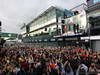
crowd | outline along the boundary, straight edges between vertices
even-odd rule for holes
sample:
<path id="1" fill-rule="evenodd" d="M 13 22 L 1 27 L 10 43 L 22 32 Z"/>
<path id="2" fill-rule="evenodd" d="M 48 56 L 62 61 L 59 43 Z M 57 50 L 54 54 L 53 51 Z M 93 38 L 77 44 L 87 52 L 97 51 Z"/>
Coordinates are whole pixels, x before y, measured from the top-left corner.
<path id="1" fill-rule="evenodd" d="M 14 46 L 11 46 L 5 47 L 0 50 L 0 75 L 98 75 L 100 71 L 100 53 L 98 52 L 94 52 L 90 49 L 85 49 L 78 47 L 71 46 L 65 47 L 59 48 L 61 47 L 42 47 L 44 48 L 34 46 L 30 47 L 22 45 L 18 45 Z"/>

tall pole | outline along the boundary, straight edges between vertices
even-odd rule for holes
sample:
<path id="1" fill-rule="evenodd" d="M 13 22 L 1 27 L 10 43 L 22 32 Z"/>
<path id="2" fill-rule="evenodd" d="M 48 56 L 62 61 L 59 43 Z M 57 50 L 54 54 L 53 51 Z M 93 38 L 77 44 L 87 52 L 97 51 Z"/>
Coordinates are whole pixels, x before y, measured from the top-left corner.
<path id="1" fill-rule="evenodd" d="M 56 35 L 58 35 L 58 17 L 57 8 L 56 11 Z M 57 46 L 59 46 L 59 43 L 57 39 Z"/>
<path id="2" fill-rule="evenodd" d="M 56 35 L 58 35 L 58 17 L 57 8 L 56 11 L 56 26 L 57 24 L 56 33 L 57 31 Z"/>

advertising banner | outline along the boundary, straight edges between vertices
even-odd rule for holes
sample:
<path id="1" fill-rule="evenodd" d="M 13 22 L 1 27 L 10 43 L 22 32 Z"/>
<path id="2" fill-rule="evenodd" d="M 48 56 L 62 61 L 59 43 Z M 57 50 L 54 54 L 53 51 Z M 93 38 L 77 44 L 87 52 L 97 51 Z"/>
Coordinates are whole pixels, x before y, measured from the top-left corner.
<path id="1" fill-rule="evenodd" d="M 86 27 L 87 22 L 86 21 L 86 12 L 84 10 L 79 13 L 79 14 L 66 19 L 65 22 L 65 23 L 69 25 L 78 24 L 80 29 L 85 29 Z"/>

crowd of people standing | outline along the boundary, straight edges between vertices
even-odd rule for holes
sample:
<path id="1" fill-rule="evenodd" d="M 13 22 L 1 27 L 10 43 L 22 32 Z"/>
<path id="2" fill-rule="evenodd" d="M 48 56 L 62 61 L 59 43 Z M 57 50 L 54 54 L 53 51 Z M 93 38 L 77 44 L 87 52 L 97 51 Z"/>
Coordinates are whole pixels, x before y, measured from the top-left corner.
<path id="1" fill-rule="evenodd" d="M 13 46 L 6 46 L 0 50 L 0 75 L 95 75 L 99 74 L 100 70 L 100 53 L 98 52 L 94 52 L 90 49 L 84 49 L 80 47 L 69 46 L 60 48 L 61 47 L 46 47 L 40 48 L 42 47 L 32 46 L 30 47 L 26 45 L 17 45 Z"/>

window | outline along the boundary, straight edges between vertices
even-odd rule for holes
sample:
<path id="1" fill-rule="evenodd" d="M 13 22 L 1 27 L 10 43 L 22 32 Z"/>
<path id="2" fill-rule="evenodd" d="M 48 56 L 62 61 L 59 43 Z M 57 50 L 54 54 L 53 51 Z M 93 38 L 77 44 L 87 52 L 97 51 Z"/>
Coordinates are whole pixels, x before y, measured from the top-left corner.
<path id="1" fill-rule="evenodd" d="M 57 11 L 57 17 L 63 17 L 64 15 L 64 13 L 62 11 L 58 10 Z"/>
<path id="2" fill-rule="evenodd" d="M 51 15 L 50 11 L 47 15 L 47 19 L 49 22 Z"/>
<path id="3" fill-rule="evenodd" d="M 100 26 L 100 16 L 96 17 L 89 17 L 89 22 L 93 28 L 95 26 Z"/>
<path id="4" fill-rule="evenodd" d="M 56 17 L 56 15 L 55 10 L 50 11 L 47 15 L 47 19 L 48 21 Z"/>
<path id="5" fill-rule="evenodd" d="M 43 24 L 43 17 L 41 17 L 41 24 Z"/>
<path id="6" fill-rule="evenodd" d="M 100 2 L 100 0 L 93 0 L 93 2 L 94 4 Z"/>
<path id="7" fill-rule="evenodd" d="M 47 19 L 47 15 L 46 17 L 45 15 L 43 21 L 44 19 L 44 23 L 46 23 Z"/>
<path id="8" fill-rule="evenodd" d="M 52 10 L 51 13 L 51 19 L 56 17 L 56 13 L 55 10 Z"/>

